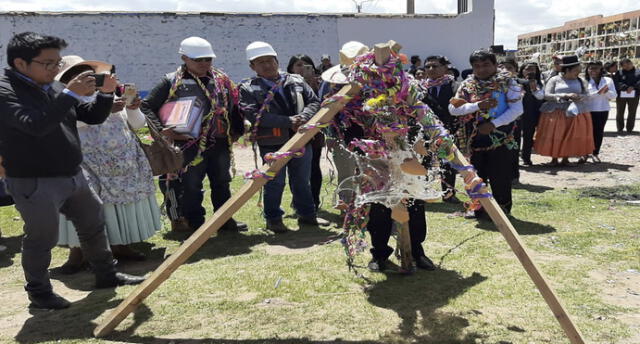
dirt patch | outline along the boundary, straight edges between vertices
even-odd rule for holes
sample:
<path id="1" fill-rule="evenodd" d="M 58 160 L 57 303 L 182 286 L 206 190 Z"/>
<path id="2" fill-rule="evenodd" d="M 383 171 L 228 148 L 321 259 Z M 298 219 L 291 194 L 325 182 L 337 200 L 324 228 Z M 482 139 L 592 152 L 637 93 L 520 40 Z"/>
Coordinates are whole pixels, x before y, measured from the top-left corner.
<path id="1" fill-rule="evenodd" d="M 550 158 L 537 155 L 532 155 L 533 167 L 521 167 L 520 174 L 520 182 L 526 185 L 544 186 L 554 188 L 575 188 L 593 186 L 616 186 L 622 184 L 628 184 L 640 182 L 640 135 L 625 135 L 619 136 L 609 131 L 604 138 L 600 155 L 601 163 L 594 163 L 590 161 L 585 164 L 580 165 L 576 163 L 577 159 L 569 159 L 573 162 L 568 167 L 552 167 L 541 165 L 550 161 Z"/>
<path id="2" fill-rule="evenodd" d="M 604 302 L 614 305 L 640 310 L 640 271 L 630 269 L 625 271 L 593 271 L 589 274 L 591 282 L 597 284 L 602 290 L 601 296 Z M 640 311 L 633 313 L 622 313 L 615 315 L 615 318 L 629 326 L 632 336 L 621 343 L 640 343 Z"/>

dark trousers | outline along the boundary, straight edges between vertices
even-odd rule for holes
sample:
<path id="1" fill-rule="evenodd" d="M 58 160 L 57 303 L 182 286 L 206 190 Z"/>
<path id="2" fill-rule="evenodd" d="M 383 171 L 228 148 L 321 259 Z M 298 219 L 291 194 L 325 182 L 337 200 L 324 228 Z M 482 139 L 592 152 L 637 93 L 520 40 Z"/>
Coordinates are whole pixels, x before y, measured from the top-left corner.
<path id="1" fill-rule="evenodd" d="M 264 188 L 263 202 L 264 206 L 264 217 L 268 221 L 280 220 L 284 214 L 284 210 L 280 207 L 288 173 L 289 183 L 292 196 L 292 204 L 297 214 L 301 217 L 316 217 L 316 212 L 310 185 L 311 161 L 313 153 L 313 149 L 310 144 L 306 144 L 304 156 L 297 158 L 293 158 L 279 171 L 274 179 L 267 182 Z M 279 145 L 277 146 L 259 146 L 260 154 L 263 159 L 266 154 L 278 151 L 283 146 Z"/>
<path id="2" fill-rule="evenodd" d="M 445 195 L 455 195 L 456 192 L 455 187 L 455 183 L 457 171 L 446 162 L 441 162 L 441 174 L 442 182 L 441 180 L 442 191 L 445 192 Z"/>
<path id="3" fill-rule="evenodd" d="M 516 131 L 521 132 L 522 145 L 521 143 L 521 154 L 523 161 L 528 162 L 531 160 L 531 154 L 534 141 L 534 136 L 539 118 L 539 113 L 530 113 L 525 112 L 522 117 L 519 123 L 519 127 Z"/>
<path id="4" fill-rule="evenodd" d="M 320 206 L 320 195 L 322 187 L 322 173 L 320 165 L 321 156 L 322 152 L 322 146 L 317 147 L 313 145 L 313 153 L 311 163 L 311 169 L 310 182 L 312 195 L 316 210 L 318 210 Z"/>
<path id="5" fill-rule="evenodd" d="M 628 114 L 626 122 L 626 128 L 627 132 L 631 132 L 634 128 L 636 113 L 638 106 L 640 97 L 636 95 L 636 97 L 632 98 L 622 98 L 618 97 L 616 100 L 616 109 L 617 107 L 616 120 L 617 130 L 620 132 L 624 130 L 625 126 L 624 115 L 626 106 L 628 105 Z"/>
<path id="6" fill-rule="evenodd" d="M 59 233 L 59 218 L 60 212 L 72 222 L 77 232 L 83 254 L 91 264 L 94 272 L 98 275 L 109 274 L 115 271 L 114 261 L 106 238 L 104 212 L 102 202 L 97 195 L 89 186 L 82 172 L 71 177 L 35 178 L 6 178 L 7 187 L 14 200 L 24 222 L 24 235 L 22 243 L 22 265 L 26 280 L 25 291 L 34 294 L 46 293 L 52 291 L 48 270 L 51 260 L 51 250 L 57 245 Z"/>
<path id="7" fill-rule="evenodd" d="M 600 150 L 603 140 L 604 131 L 608 117 L 609 111 L 592 111 L 591 114 L 592 121 L 593 133 L 595 148 L 593 152 L 594 155 L 598 155 L 600 152 Z"/>
<path id="8" fill-rule="evenodd" d="M 493 196 L 497 203 L 503 208 L 506 213 L 510 212 L 512 205 L 512 191 L 513 167 L 513 151 L 508 149 L 503 145 L 493 150 L 483 151 L 474 151 L 471 157 L 471 163 L 476 168 L 478 176 L 490 185 Z"/>
<path id="9" fill-rule="evenodd" d="M 385 260 L 395 251 L 388 244 L 392 229 L 393 221 L 391 217 L 391 209 L 376 203 L 371 204 L 367 227 L 372 239 L 372 247 L 370 251 L 374 259 L 379 260 Z M 425 255 L 422 245 L 426 237 L 426 223 L 424 201 L 414 200 L 414 204 L 408 208 L 410 218 L 409 223 L 409 228 L 411 241 L 412 255 L 416 259 Z"/>
<path id="10" fill-rule="evenodd" d="M 520 145 L 522 134 L 521 118 L 515 121 L 514 130 L 513 134 L 515 142 L 519 145 L 511 151 L 512 161 L 512 169 L 513 167 L 512 179 L 519 179 L 520 175 L 519 170 L 520 167 L 519 162 L 520 151 L 521 145 Z"/>
<path id="11" fill-rule="evenodd" d="M 164 178 L 160 178 L 160 188 L 165 195 L 165 201 L 169 217 L 174 220 L 180 217 L 185 217 L 192 228 L 198 228 L 204 223 L 206 212 L 202 204 L 204 198 L 203 181 L 206 175 L 209 180 L 211 192 L 211 200 L 214 210 L 218 209 L 231 197 L 230 186 L 231 179 L 230 168 L 230 155 L 228 143 L 222 138 L 217 140 L 215 144 L 203 153 L 203 160 L 197 165 L 188 167 L 186 171 L 180 175 L 178 179 L 168 181 Z M 186 162 L 191 162 L 197 154 L 197 146 L 190 146 L 184 153 Z"/>

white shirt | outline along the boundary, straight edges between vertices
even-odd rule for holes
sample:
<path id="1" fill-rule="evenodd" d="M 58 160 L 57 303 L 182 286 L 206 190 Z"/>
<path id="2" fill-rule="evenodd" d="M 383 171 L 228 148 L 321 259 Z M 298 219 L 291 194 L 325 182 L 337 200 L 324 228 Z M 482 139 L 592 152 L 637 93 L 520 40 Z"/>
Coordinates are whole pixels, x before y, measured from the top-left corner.
<path id="1" fill-rule="evenodd" d="M 610 105 L 609 101 L 615 99 L 617 96 L 617 94 L 613 80 L 611 78 L 602 76 L 599 83 L 600 84 L 596 85 L 594 79 L 589 80 L 588 87 L 589 98 L 588 102 L 590 111 L 594 111 L 598 112 L 603 111 L 610 111 Z M 608 87 L 608 91 L 603 94 L 598 94 L 598 90 L 602 89 L 606 84 Z"/>
<path id="2" fill-rule="evenodd" d="M 491 121 L 496 128 L 510 123 L 516 120 L 523 113 L 522 96 L 522 89 L 515 80 L 511 80 L 508 91 L 506 96 L 508 108 L 502 115 L 496 118 Z M 476 112 L 480 110 L 478 105 L 479 101 L 475 103 L 466 103 L 457 108 L 450 103 L 448 107 L 450 114 L 454 116 L 461 116 Z"/>

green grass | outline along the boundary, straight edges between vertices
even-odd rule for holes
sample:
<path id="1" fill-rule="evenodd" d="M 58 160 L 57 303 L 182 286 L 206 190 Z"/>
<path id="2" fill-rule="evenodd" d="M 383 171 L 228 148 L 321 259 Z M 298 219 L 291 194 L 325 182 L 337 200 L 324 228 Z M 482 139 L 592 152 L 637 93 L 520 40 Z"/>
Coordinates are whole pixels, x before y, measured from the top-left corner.
<path id="1" fill-rule="evenodd" d="M 443 203 L 428 204 L 429 235 L 424 245 L 427 253 L 442 268 L 433 272 L 420 271 L 411 276 L 369 273 L 364 267 L 369 258 L 368 252 L 358 256 L 356 272 L 347 270 L 343 249 L 337 241 L 322 245 L 339 229 L 306 228 L 283 235 L 273 235 L 258 229 L 264 226 L 255 197 L 234 217 L 249 224 L 251 231 L 240 234 L 222 233 L 205 244 L 195 255 L 158 289 L 104 341 L 91 338 L 91 332 L 106 310 L 114 307 L 134 289 L 129 287 L 91 292 L 92 277 L 86 273 L 54 283 L 61 294 L 70 293 L 78 300 L 69 310 L 28 314 L 26 296 L 22 290 L 23 277 L 19 263 L 19 242 L 22 226 L 13 207 L 0 208 L 1 244 L 10 248 L 0 255 L 0 280 L 2 287 L 0 314 L 0 341 L 80 343 L 112 341 L 142 343 L 291 343 L 332 342 L 355 343 L 568 343 L 558 323 L 500 234 L 491 224 L 446 216 L 459 208 Z M 513 225 L 589 343 L 620 343 L 634 334 L 632 327 L 617 319 L 626 314 L 638 314 L 638 309 L 607 303 L 602 297 L 602 285 L 589 276 L 594 271 L 623 272 L 630 269 L 640 270 L 640 250 L 638 208 L 610 200 L 638 199 L 640 184 L 615 188 L 593 188 L 574 190 L 517 189 L 514 194 Z M 166 225 L 164 230 L 138 248 L 150 254 L 149 262 L 124 266 L 125 271 L 136 273 L 152 271 L 167 255 L 175 251 L 184 237 L 169 233 Z M 60 265 L 65 259 L 66 249 L 55 248 L 52 266 Z M 295 219 L 287 218 L 284 222 L 295 228 Z M 235 179 L 233 187 L 237 190 L 243 181 Z M 286 196 L 282 203 L 287 206 L 291 200 Z M 324 193 L 325 204 L 332 198 Z"/>

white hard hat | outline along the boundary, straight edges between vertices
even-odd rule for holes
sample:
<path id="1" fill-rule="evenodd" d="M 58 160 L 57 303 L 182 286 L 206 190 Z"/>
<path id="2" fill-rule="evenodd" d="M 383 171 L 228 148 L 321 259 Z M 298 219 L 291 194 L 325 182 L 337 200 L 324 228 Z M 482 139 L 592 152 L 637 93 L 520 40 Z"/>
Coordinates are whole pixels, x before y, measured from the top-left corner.
<path id="1" fill-rule="evenodd" d="M 183 40 L 180 45 L 179 54 L 184 55 L 192 59 L 200 58 L 204 58 L 208 57 L 215 58 L 216 56 L 213 51 L 211 44 L 206 40 L 202 38 L 193 36 Z"/>
<path id="2" fill-rule="evenodd" d="M 271 45 L 267 43 L 258 41 L 252 43 L 247 46 L 246 50 L 247 60 L 251 61 L 259 57 L 266 56 L 271 56 L 278 57 L 275 51 Z"/>

